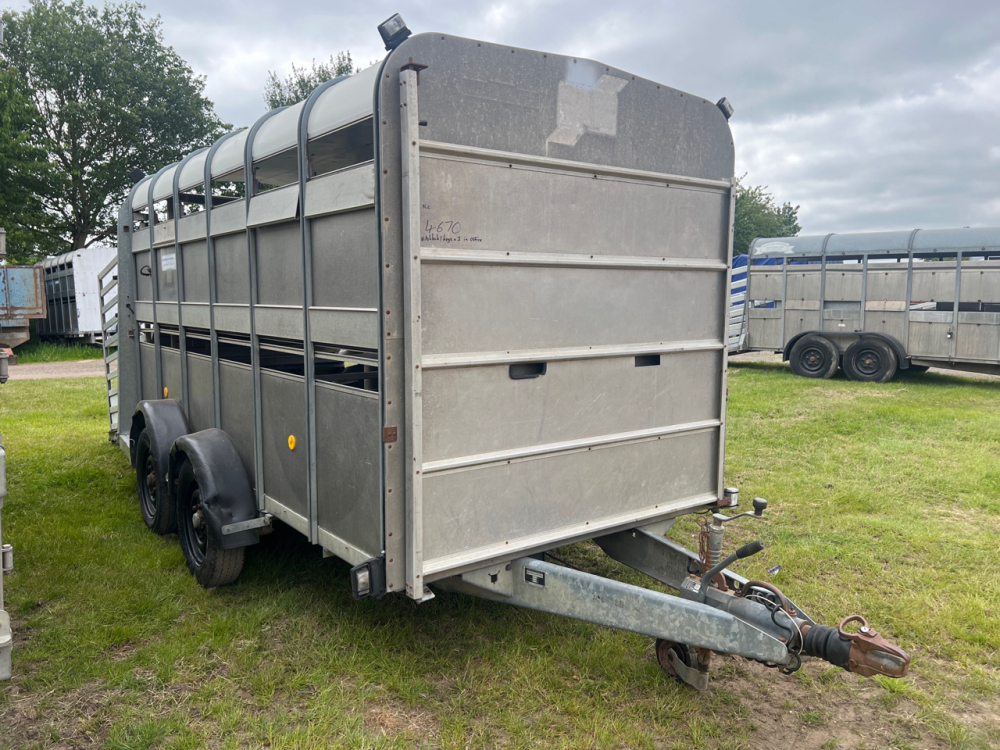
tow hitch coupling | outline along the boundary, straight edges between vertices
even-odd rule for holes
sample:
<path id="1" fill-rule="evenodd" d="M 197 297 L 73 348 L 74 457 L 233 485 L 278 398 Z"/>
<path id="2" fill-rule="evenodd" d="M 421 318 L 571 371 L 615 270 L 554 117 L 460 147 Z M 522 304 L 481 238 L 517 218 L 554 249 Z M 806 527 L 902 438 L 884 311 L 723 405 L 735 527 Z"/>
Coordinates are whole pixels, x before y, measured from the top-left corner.
<path id="1" fill-rule="evenodd" d="M 907 674 L 911 658 L 904 650 L 890 643 L 867 623 L 862 615 L 852 615 L 843 619 L 837 628 L 820 625 L 802 625 L 803 653 L 820 658 L 853 673 L 868 677 L 876 675 L 898 678 Z M 854 632 L 846 632 L 844 627 L 852 622 L 860 623 L 860 628 Z"/>

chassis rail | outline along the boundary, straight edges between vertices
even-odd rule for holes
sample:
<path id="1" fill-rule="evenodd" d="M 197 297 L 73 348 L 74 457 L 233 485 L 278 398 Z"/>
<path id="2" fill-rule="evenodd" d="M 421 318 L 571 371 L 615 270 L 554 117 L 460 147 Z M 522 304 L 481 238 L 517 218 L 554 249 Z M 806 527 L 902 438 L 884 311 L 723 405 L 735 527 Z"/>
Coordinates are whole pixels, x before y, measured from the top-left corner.
<path id="1" fill-rule="evenodd" d="M 737 558 L 735 554 L 719 563 L 723 523 L 737 518 L 715 513 L 702 526 L 704 555 L 697 554 L 661 536 L 672 523 L 618 532 L 593 539 L 610 557 L 677 590 L 677 597 L 527 556 L 475 570 L 434 583 L 435 587 L 633 632 L 657 638 L 657 657 L 664 670 L 700 690 L 708 688 L 708 669 L 712 652 L 741 655 L 789 673 L 798 669 L 804 660 L 814 656 L 861 675 L 906 676 L 910 656 L 884 639 L 860 614 L 844 618 L 836 629 L 815 622 L 772 584 L 748 580 L 721 566 Z M 739 557 L 745 557 L 763 548 L 759 542 L 740 548 Z M 857 621 L 861 628 L 849 633 L 844 627 Z M 753 515 L 760 517 L 766 502 L 758 500 L 760 507 Z"/>

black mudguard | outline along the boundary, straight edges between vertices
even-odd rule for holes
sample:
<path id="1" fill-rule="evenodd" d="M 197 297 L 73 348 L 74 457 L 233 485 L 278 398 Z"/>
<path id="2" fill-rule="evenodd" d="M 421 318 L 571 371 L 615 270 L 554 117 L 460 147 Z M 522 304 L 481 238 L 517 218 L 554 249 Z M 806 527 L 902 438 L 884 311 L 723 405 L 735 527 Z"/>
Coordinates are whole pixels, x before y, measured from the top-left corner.
<path id="1" fill-rule="evenodd" d="M 178 402 L 172 399 L 139 401 L 131 421 L 129 440 L 130 459 L 134 468 L 136 446 L 139 436 L 144 428 L 149 429 L 151 448 L 158 467 L 162 467 L 157 473 L 157 489 L 159 497 L 173 497 L 168 494 L 168 475 L 169 465 L 171 448 L 176 439 L 191 432 L 187 420 Z"/>
<path id="2" fill-rule="evenodd" d="M 200 490 L 203 514 L 210 541 L 220 549 L 231 549 L 256 544 L 259 540 L 257 532 L 252 529 L 225 535 L 221 532 L 223 526 L 257 518 L 259 514 L 251 484 L 241 458 L 227 433 L 220 429 L 211 428 L 199 432 L 185 435 L 176 440 L 170 452 L 169 479 L 172 498 L 181 464 L 185 460 L 190 461 Z"/>

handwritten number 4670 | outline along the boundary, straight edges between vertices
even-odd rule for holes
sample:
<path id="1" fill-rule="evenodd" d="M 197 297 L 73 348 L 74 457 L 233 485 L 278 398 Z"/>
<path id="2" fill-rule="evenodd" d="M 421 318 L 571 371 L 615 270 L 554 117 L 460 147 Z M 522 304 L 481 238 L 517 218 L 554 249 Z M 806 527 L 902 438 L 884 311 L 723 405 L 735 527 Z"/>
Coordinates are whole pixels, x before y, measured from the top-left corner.
<path id="1" fill-rule="evenodd" d="M 461 231 L 461 223 L 457 221 L 442 221 L 435 224 L 426 219 L 425 223 L 424 232 L 430 234 L 436 233 L 439 234 L 459 234 Z"/>

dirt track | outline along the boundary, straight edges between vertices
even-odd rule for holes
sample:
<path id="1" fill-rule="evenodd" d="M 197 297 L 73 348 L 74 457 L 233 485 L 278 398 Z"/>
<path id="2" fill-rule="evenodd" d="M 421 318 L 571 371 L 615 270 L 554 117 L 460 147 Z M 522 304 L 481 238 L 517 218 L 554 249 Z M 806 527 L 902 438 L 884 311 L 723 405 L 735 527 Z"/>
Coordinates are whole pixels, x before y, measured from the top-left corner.
<path id="1" fill-rule="evenodd" d="M 100 359 L 90 360 L 15 365 L 9 367 L 10 380 L 62 379 L 69 378 L 103 377 L 104 373 L 103 363 Z"/>

